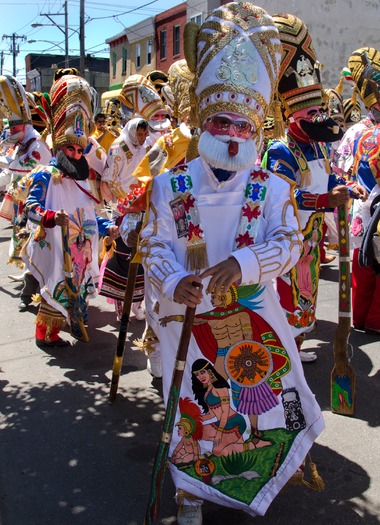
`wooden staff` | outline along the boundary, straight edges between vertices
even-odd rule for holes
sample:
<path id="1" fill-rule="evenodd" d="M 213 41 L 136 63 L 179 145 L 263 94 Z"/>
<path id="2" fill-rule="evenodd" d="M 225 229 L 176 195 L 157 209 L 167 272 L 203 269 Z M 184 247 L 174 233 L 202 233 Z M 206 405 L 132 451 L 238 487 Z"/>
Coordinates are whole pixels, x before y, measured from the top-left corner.
<path id="1" fill-rule="evenodd" d="M 334 355 L 334 365 L 331 375 L 331 411 L 338 414 L 353 416 L 355 407 L 355 396 L 356 384 L 354 371 L 350 363 L 348 352 L 348 339 L 350 334 L 351 322 L 351 290 L 349 236 L 347 214 L 347 204 L 338 207 L 339 260 L 339 316 L 338 325 L 335 333 L 333 349 Z"/>
<path id="2" fill-rule="evenodd" d="M 128 328 L 133 297 L 139 263 L 132 262 L 137 250 L 137 245 L 131 249 L 130 263 L 128 270 L 127 283 L 124 300 L 117 345 L 113 363 L 113 368 L 109 399 L 112 403 L 116 397 L 123 361 L 127 332 Z M 139 233 L 143 223 L 139 221 L 136 226 L 135 231 Z"/>
<path id="3" fill-rule="evenodd" d="M 68 239 L 68 226 L 64 224 L 61 228 L 62 239 L 63 259 L 63 266 L 65 285 L 68 298 L 68 312 L 70 320 L 70 332 L 72 336 L 81 341 L 88 342 L 89 338 L 84 324 L 87 319 L 87 307 L 85 299 L 80 294 L 73 280 L 73 270 L 71 254 Z"/>
<path id="4" fill-rule="evenodd" d="M 180 338 L 170 388 L 161 438 L 156 453 L 152 474 L 150 495 L 144 525 L 156 525 L 158 520 L 159 514 L 163 479 L 168 457 L 169 447 L 171 442 L 175 419 L 183 376 L 185 367 L 195 314 L 195 308 L 186 307 L 186 310 Z"/>

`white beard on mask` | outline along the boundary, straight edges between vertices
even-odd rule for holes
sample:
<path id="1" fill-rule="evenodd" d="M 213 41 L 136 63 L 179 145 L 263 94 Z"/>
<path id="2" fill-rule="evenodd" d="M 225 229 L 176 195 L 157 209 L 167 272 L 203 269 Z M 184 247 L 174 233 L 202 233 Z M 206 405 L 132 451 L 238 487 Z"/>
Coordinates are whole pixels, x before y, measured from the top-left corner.
<path id="1" fill-rule="evenodd" d="M 198 147 L 199 154 L 211 167 L 235 172 L 244 170 L 254 165 L 258 155 L 254 140 L 250 139 L 244 139 L 237 137 L 232 137 L 233 141 L 238 142 L 239 151 L 235 156 L 231 156 L 228 151 L 228 144 L 231 140 L 230 136 L 223 136 L 219 135 L 217 138 L 207 131 L 204 131 L 201 135 L 199 140 Z"/>
<path id="2" fill-rule="evenodd" d="M 169 131 L 171 126 L 171 121 L 167 118 L 163 120 L 153 120 L 153 119 L 148 122 L 149 126 L 151 132 L 159 132 L 164 133 Z"/>

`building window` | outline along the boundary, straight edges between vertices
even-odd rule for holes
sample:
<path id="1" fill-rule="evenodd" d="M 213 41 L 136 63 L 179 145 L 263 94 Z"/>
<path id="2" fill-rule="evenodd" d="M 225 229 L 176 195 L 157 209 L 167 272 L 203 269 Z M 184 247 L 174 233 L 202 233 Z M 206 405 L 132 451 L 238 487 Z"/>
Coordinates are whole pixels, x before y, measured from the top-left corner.
<path id="1" fill-rule="evenodd" d="M 122 73 L 124 76 L 127 72 L 127 50 L 128 49 L 124 48 L 122 50 Z"/>
<path id="2" fill-rule="evenodd" d="M 173 56 L 179 55 L 180 53 L 180 26 L 178 25 L 173 27 Z"/>
<path id="3" fill-rule="evenodd" d="M 136 46 L 136 69 L 139 69 L 141 66 L 141 49 L 139 44 L 137 45 Z"/>
<path id="4" fill-rule="evenodd" d="M 147 59 L 146 61 L 147 65 L 151 65 L 152 53 L 152 44 L 151 40 L 148 40 L 147 47 Z"/>
<path id="5" fill-rule="evenodd" d="M 203 22 L 202 19 L 202 14 L 198 14 L 190 18 L 191 23 L 192 22 L 194 22 L 199 26 L 201 26 Z"/>
<path id="6" fill-rule="evenodd" d="M 112 75 L 115 76 L 116 76 L 116 72 L 117 56 L 116 51 L 112 52 Z"/>
<path id="7" fill-rule="evenodd" d="M 161 31 L 161 37 L 160 54 L 160 58 L 162 59 L 166 59 L 166 47 L 167 37 L 166 30 L 162 30 L 164 31 Z"/>

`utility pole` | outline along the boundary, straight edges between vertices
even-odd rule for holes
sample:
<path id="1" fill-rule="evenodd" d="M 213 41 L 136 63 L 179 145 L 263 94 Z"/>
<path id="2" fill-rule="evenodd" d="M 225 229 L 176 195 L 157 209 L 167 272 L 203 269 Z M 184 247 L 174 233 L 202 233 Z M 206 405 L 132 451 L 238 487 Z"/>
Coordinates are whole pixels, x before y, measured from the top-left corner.
<path id="1" fill-rule="evenodd" d="M 19 52 L 19 45 L 17 44 L 17 40 L 20 39 L 23 41 L 26 41 L 26 37 L 25 35 L 21 36 L 16 34 L 16 33 L 11 34 L 13 35 L 3 35 L 3 37 L 1 38 L 11 39 L 11 42 L 10 51 L 13 56 L 13 75 L 15 78 L 17 73 L 16 64 L 16 58 Z"/>
<path id="2" fill-rule="evenodd" d="M 41 16 L 46 16 L 53 24 L 55 26 L 64 34 L 65 38 L 65 68 L 69 67 L 69 46 L 68 41 L 69 37 L 68 33 L 69 29 L 68 24 L 68 4 L 67 0 L 65 0 L 64 4 L 64 13 L 63 13 L 65 21 L 64 24 L 64 29 L 53 20 L 50 16 L 62 16 L 62 13 L 41 13 Z M 32 27 L 38 26 L 42 24 L 32 24 Z"/>
<path id="3" fill-rule="evenodd" d="M 85 77 L 85 31 L 84 27 L 85 23 L 84 21 L 85 11 L 85 0 L 80 0 L 80 26 L 79 30 L 80 50 L 80 74 L 84 79 Z"/>
<path id="4" fill-rule="evenodd" d="M 1 51 L 0 56 L 0 72 L 1 76 L 3 74 L 4 58 L 4 53 L 5 52 Z"/>

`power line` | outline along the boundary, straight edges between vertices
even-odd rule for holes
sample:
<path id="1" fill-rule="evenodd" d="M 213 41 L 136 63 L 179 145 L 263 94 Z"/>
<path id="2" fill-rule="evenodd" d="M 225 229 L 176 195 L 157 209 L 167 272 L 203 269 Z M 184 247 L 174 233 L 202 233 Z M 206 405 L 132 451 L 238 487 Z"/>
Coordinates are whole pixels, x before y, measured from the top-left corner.
<path id="1" fill-rule="evenodd" d="M 2 39 L 10 39 L 11 41 L 10 48 L 10 52 L 13 56 L 13 76 L 16 76 L 17 72 L 16 67 L 16 58 L 20 50 L 17 41 L 18 40 L 26 41 L 26 36 L 24 35 L 22 36 L 15 33 L 11 34 L 13 35 L 3 35 Z"/>

